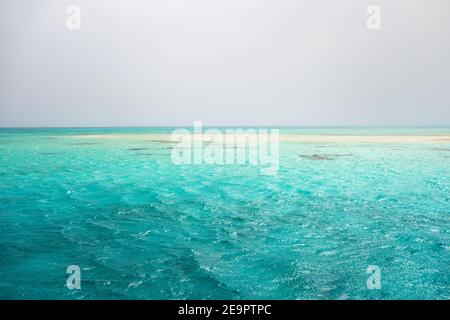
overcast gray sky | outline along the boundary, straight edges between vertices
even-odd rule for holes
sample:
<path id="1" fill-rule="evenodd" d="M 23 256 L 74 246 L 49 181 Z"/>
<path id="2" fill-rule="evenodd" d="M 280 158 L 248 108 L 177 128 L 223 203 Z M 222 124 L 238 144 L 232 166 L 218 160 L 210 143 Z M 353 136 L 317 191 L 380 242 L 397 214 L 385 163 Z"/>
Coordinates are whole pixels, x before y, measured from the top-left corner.
<path id="1" fill-rule="evenodd" d="M 450 0 L 207 0 L 0 0 L 0 126 L 163 126 L 192 125 L 194 120 L 202 120 L 206 126 L 249 125 L 450 125 Z M 66 27 L 67 7 L 70 3 L 81 7 L 81 30 L 70 30 Z M 366 8 L 372 4 L 380 5 L 381 11 L 381 30 L 368 30 Z"/>

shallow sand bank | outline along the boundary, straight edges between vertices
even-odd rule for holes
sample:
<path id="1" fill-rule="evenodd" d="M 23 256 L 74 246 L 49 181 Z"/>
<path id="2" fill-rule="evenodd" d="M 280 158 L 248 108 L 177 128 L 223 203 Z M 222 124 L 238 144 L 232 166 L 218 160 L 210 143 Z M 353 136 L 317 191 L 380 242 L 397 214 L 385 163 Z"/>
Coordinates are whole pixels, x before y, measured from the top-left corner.
<path id="1" fill-rule="evenodd" d="M 280 133 L 279 138 L 279 142 L 298 142 L 307 143 L 311 142 L 336 143 L 446 143 L 446 142 L 450 143 L 450 135 L 312 135 L 286 134 Z M 77 135 L 71 135 L 72 138 L 89 139 L 101 140 L 106 139 L 135 140 L 154 142 L 173 142 L 170 134 L 150 134 L 146 133 L 138 134 L 132 133 L 134 134 L 99 134 Z M 219 135 L 207 134 L 203 134 L 203 139 L 206 141 L 210 141 L 214 139 L 218 139 Z M 259 137 L 254 134 L 250 134 L 246 137 L 251 140 L 255 140 Z M 236 134 L 232 134 L 231 137 L 236 138 L 240 136 L 242 139 L 242 135 Z M 225 133 L 221 136 L 225 139 Z M 193 134 L 190 138 L 194 138 Z"/>

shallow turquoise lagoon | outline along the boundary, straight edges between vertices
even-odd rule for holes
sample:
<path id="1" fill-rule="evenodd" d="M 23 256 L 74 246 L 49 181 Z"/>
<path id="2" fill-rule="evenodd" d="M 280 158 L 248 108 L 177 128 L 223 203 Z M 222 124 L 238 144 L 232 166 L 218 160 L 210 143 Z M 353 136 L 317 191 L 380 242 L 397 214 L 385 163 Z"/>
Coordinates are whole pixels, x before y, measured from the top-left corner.
<path id="1" fill-rule="evenodd" d="M 0 130 L 0 299 L 368 299 L 450 299 L 450 142 L 444 139 L 431 143 L 320 143 L 280 142 L 280 171 L 275 176 L 262 176 L 258 167 L 250 165 L 173 165 L 170 156 L 173 143 L 125 135 L 130 133 L 171 133 L 171 128 L 149 129 L 4 129 Z M 449 128 L 381 129 L 347 128 L 289 128 L 281 132 L 308 134 L 353 134 L 450 135 Z M 81 290 L 68 290 L 66 269 L 70 264 L 81 267 Z M 378 265 L 381 270 L 381 289 L 367 289 L 368 265 Z M 97 136 L 86 138 L 85 134 L 109 135 L 119 133 L 124 135 L 110 139 Z"/>

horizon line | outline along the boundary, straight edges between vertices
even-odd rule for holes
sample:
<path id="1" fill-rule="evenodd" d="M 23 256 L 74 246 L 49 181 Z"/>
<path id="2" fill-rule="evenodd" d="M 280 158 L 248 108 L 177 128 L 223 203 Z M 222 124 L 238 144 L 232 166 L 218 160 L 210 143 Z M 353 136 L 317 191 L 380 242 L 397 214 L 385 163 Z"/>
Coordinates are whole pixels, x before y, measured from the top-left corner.
<path id="1" fill-rule="evenodd" d="M 272 125 L 204 125 L 205 128 L 249 128 L 450 128 L 450 124 L 435 124 L 433 125 L 278 125 L 280 126 Z M 190 125 L 175 125 L 151 126 L 153 125 L 146 126 L 124 125 L 102 126 L 32 126 L 0 126 L 0 129 L 78 129 L 101 128 L 109 129 L 132 128 L 180 128 L 193 127 L 193 123 Z"/>

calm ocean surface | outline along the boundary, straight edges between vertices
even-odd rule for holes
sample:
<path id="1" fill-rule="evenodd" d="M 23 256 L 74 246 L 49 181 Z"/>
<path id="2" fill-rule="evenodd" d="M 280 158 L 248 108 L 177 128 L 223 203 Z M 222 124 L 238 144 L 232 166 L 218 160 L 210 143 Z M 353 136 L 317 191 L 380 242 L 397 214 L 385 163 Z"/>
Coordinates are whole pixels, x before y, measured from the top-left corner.
<path id="1" fill-rule="evenodd" d="M 148 140 L 145 136 L 105 139 L 100 137 L 86 138 L 84 134 L 104 135 L 122 133 L 171 133 L 171 128 L 150 129 L 146 128 L 91 129 L 0 129 L 0 299 L 378 299 L 450 299 L 450 141 L 443 140 L 430 143 L 320 143 L 280 142 L 280 170 L 276 176 L 262 176 L 258 167 L 250 165 L 173 165 L 170 155 L 174 143 Z M 351 135 L 450 135 L 450 128 L 367 129 L 363 128 L 288 128 L 280 133 Z M 81 267 L 81 290 L 68 290 L 66 269 L 70 264 Z M 369 290 L 366 286 L 368 265 L 378 265 L 381 270 L 381 290 Z"/>

